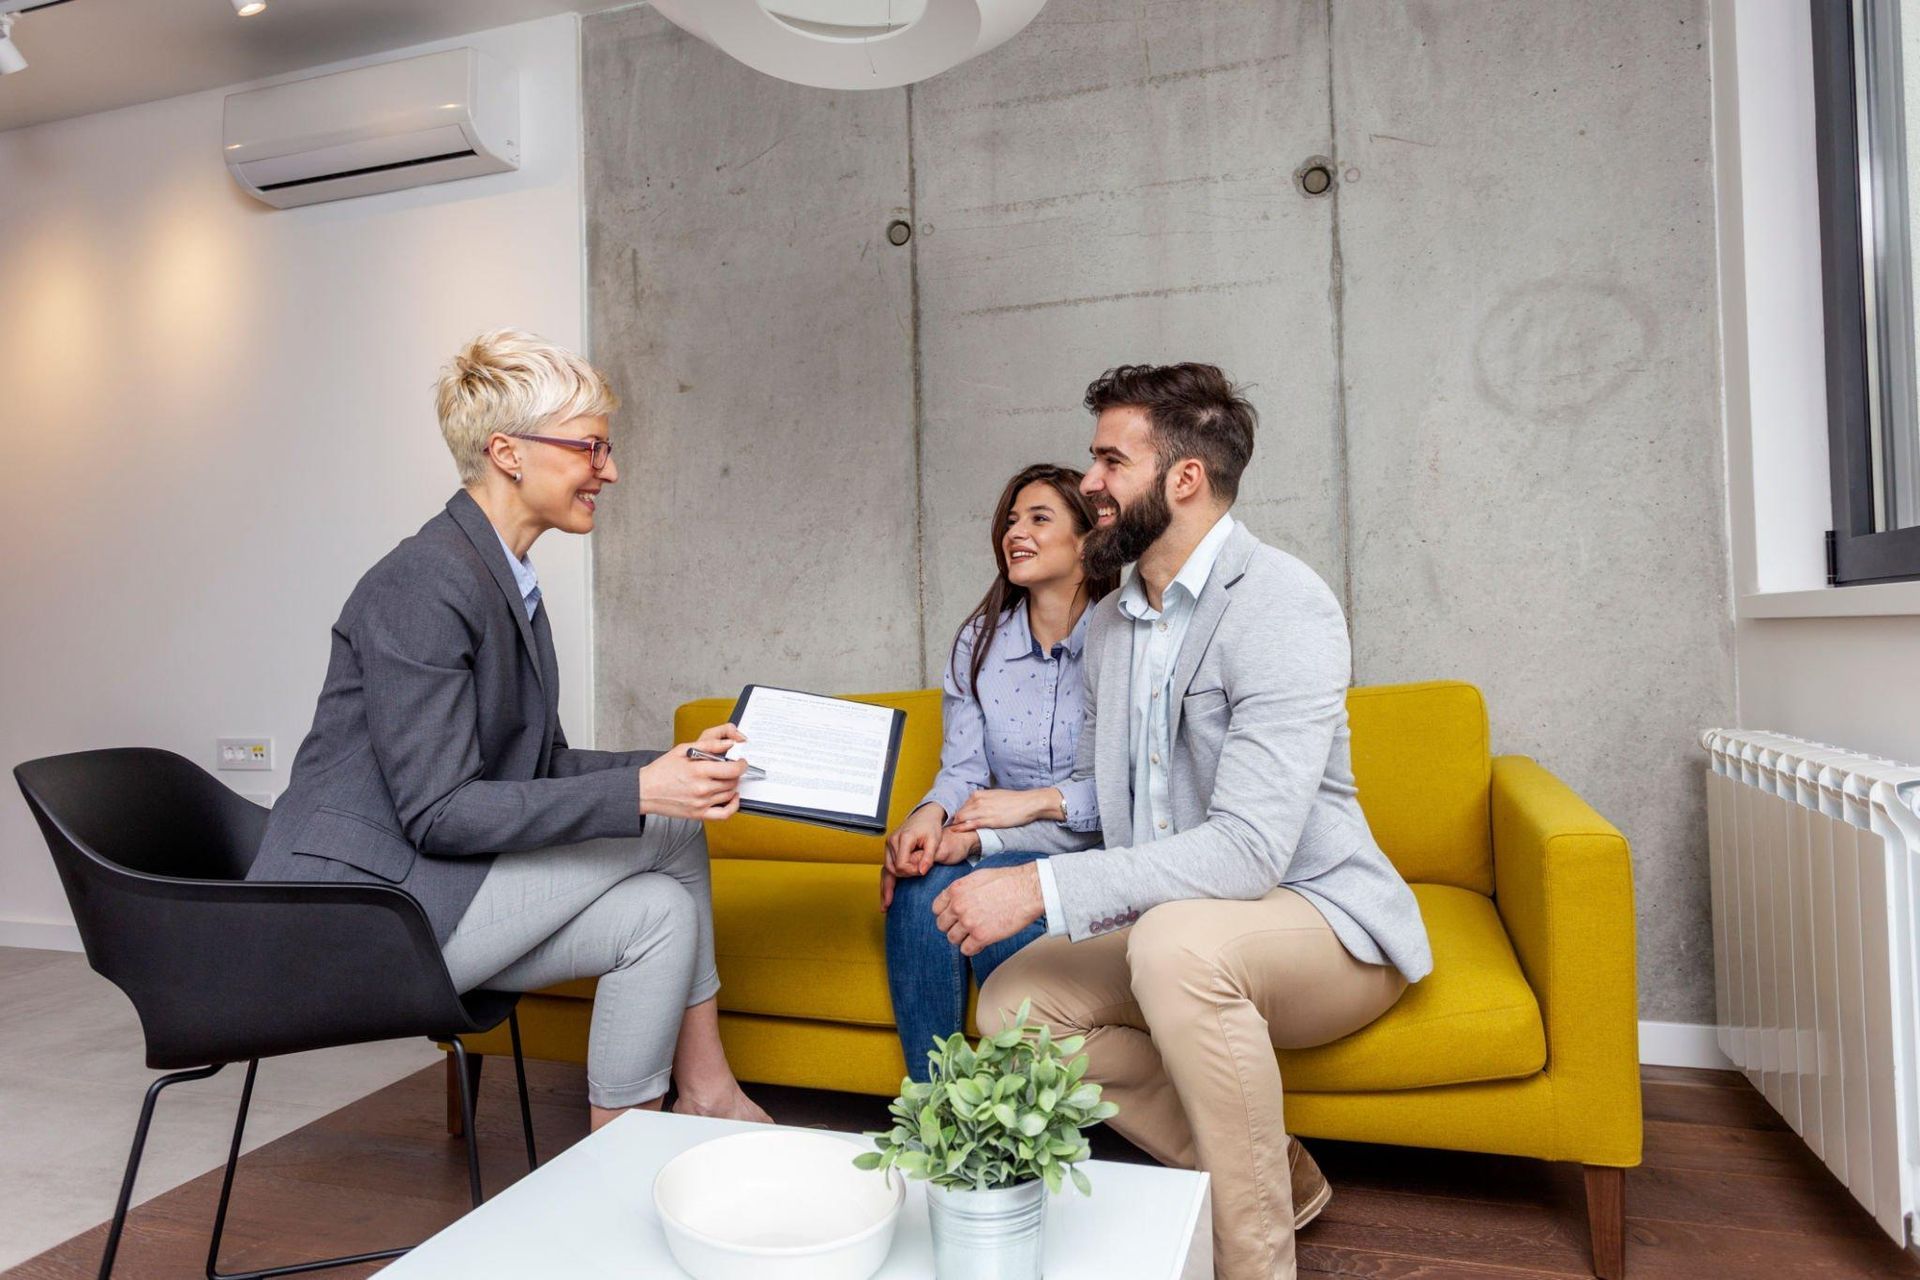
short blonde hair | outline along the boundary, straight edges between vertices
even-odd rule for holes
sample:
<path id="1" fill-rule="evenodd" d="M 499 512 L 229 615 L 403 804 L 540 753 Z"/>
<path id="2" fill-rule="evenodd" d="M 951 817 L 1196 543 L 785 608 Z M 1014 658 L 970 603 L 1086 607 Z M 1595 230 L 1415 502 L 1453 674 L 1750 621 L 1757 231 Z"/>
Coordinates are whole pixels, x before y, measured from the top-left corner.
<path id="1" fill-rule="evenodd" d="M 454 458 L 462 485 L 472 486 L 485 475 L 488 442 L 493 434 L 536 435 L 552 426 L 582 416 L 607 416 L 617 409 L 620 401 L 603 376 L 580 356 L 529 333 L 504 328 L 475 337 L 443 371 L 437 386 L 437 410 L 441 431 Z"/>

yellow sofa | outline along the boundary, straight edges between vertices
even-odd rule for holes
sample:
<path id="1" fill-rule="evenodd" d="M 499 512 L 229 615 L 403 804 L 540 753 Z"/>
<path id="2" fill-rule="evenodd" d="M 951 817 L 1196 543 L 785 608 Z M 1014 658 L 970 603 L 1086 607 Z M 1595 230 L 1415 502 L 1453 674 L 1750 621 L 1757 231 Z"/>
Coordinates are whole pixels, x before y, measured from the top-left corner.
<path id="1" fill-rule="evenodd" d="M 1413 887 L 1430 934 L 1435 970 L 1375 1024 L 1325 1047 L 1280 1052 L 1289 1128 L 1298 1135 L 1526 1156 L 1585 1165 L 1596 1275 L 1623 1274 L 1625 1168 L 1640 1163 L 1642 1126 L 1637 1053 L 1634 916 L 1628 846 L 1621 834 L 1564 784 L 1528 757 L 1490 757 L 1485 705 L 1477 688 L 1456 681 L 1351 689 L 1353 762 L 1361 802 L 1379 843 Z M 742 1080 L 887 1095 L 896 1092 L 905 1068 L 892 1023 L 877 886 L 882 840 L 745 815 L 710 828 L 722 1031 L 732 1063 Z M 860 696 L 908 712 L 890 818 L 896 823 L 920 800 L 937 768 L 942 729 L 938 689 Z M 527 1055 L 584 1062 L 592 982 L 582 981 L 527 996 L 519 1008 Z M 731 713 L 731 699 L 703 699 L 678 708 L 673 740 L 687 742 Z M 511 1052 L 501 1030 L 468 1044 L 483 1055 Z"/>

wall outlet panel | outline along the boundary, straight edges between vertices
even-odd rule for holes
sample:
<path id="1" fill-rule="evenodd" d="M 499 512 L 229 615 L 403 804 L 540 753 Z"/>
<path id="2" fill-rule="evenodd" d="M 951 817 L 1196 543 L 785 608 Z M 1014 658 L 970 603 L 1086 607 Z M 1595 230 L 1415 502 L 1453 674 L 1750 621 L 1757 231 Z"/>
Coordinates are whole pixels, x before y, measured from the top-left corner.
<path id="1" fill-rule="evenodd" d="M 271 738 L 261 737 L 243 738 L 218 738 L 216 749 L 216 767 L 222 771 L 271 771 L 273 767 L 273 743 Z"/>

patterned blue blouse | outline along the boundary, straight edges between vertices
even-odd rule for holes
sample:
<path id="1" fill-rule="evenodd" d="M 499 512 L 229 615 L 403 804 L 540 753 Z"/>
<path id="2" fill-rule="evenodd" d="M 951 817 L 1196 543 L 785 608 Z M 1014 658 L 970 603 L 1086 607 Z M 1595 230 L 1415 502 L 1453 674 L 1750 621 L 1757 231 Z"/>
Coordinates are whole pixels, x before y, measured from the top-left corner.
<path id="1" fill-rule="evenodd" d="M 1092 779 L 1070 782 L 1083 718 L 1082 651 L 1091 611 L 1085 610 L 1068 638 L 1043 653 L 1032 635 L 1025 600 L 1005 614 L 980 671 L 978 698 L 968 684 L 972 653 L 981 628 L 977 623 L 963 631 L 944 675 L 942 767 L 923 803 L 938 803 L 950 818 L 974 791 L 985 788 L 1026 789 L 1057 786 L 1064 797 L 1067 826 L 1080 831 L 1098 830 L 1099 818 Z"/>

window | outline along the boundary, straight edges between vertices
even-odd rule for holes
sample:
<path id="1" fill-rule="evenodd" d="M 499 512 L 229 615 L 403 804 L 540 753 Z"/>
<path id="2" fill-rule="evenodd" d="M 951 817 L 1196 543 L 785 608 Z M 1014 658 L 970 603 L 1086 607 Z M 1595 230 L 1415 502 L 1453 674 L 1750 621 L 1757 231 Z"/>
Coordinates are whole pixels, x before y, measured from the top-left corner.
<path id="1" fill-rule="evenodd" d="M 1823 266 L 1833 523 L 1829 541 L 1829 581 L 1839 585 L 1920 577 L 1920 350 L 1916 346 L 1914 247 L 1920 236 L 1911 219 L 1920 211 L 1920 196 L 1910 190 L 1906 120 L 1920 121 L 1920 50 L 1907 67 L 1901 46 L 1903 19 L 1920 35 L 1920 0 L 1812 0 L 1816 132 Z"/>

